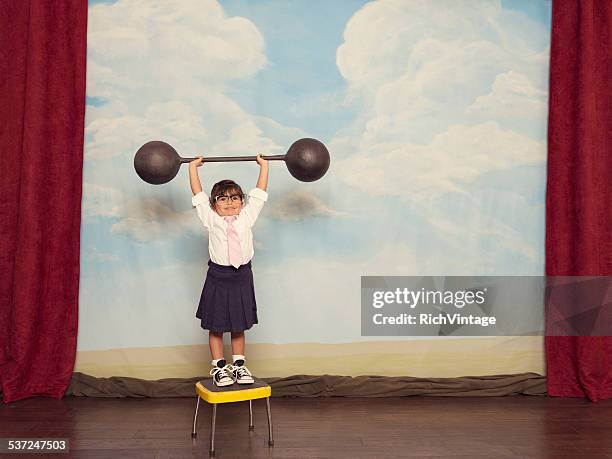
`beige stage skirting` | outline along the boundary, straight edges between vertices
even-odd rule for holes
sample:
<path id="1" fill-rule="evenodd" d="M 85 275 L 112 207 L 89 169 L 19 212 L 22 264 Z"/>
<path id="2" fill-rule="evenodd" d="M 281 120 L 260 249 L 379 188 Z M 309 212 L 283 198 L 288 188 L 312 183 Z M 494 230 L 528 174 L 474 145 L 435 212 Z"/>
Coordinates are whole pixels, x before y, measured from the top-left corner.
<path id="1" fill-rule="evenodd" d="M 271 385 L 273 397 L 329 397 L 333 396 L 356 397 L 385 397 L 418 395 L 463 397 L 464 396 L 502 396 L 522 394 L 527 395 L 546 395 L 546 386 L 545 377 L 535 373 L 525 373 L 512 375 L 474 376 L 451 378 L 432 378 L 369 376 L 296 375 L 282 378 L 263 378 Z M 205 377 L 185 378 L 169 378 L 151 381 L 127 377 L 95 377 L 75 372 L 66 395 L 97 397 L 193 397 L 195 393 L 194 384 Z"/>

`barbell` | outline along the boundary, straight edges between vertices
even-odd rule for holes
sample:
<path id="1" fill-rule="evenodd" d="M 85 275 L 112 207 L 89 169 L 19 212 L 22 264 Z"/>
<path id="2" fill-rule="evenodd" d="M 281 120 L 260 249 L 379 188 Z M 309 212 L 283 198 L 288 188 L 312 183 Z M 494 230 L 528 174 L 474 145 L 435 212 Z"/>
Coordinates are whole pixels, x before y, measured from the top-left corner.
<path id="1" fill-rule="evenodd" d="M 138 149 L 134 158 L 134 167 L 139 177 L 150 184 L 162 184 L 170 181 L 178 174 L 181 164 L 190 162 L 198 158 L 182 158 L 172 146 L 162 141 L 149 141 Z M 273 155 L 261 156 L 267 160 L 284 160 L 291 175 L 300 181 L 311 182 L 320 179 L 328 170 L 330 163 L 330 155 L 324 144 L 318 140 L 311 138 L 302 138 L 293 143 L 285 155 Z M 204 162 L 256 161 L 256 156 L 237 156 L 235 157 L 203 157 Z"/>

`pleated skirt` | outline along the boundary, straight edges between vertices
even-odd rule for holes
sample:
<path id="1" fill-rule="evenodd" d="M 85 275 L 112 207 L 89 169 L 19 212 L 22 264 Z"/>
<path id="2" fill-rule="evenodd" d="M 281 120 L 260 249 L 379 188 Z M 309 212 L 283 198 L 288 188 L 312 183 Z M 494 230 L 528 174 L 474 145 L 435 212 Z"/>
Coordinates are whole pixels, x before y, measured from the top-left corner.
<path id="1" fill-rule="evenodd" d="M 240 332 L 248 329 L 258 322 L 253 276 L 250 262 L 237 268 L 230 266 L 219 265 L 209 260 L 209 266 L 205 282 L 202 291 L 196 317 L 201 320 L 201 328 L 217 332 Z"/>

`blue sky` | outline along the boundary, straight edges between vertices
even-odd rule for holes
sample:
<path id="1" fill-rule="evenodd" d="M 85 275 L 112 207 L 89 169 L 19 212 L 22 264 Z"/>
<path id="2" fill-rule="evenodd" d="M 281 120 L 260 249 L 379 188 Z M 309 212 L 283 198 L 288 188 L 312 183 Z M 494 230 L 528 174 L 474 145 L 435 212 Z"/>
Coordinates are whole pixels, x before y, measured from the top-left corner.
<path id="1" fill-rule="evenodd" d="M 544 24 L 551 24 L 552 9 L 551 11 L 552 0 L 502 0 L 502 5 L 504 8 L 511 9 L 523 12 L 529 17 Z"/>
<path id="2" fill-rule="evenodd" d="M 347 22 L 353 14 L 367 2 L 362 0 L 327 1 L 323 0 L 297 1 L 264 0 L 260 1 L 226 0 L 220 2 L 228 14 L 246 17 L 253 21 L 265 38 L 269 64 L 252 79 L 235 84 L 230 92 L 248 111 L 275 119 L 282 119 L 285 123 L 302 128 L 311 136 L 326 140 L 355 117 L 356 111 L 325 103 L 327 96 L 331 99 L 339 98 L 346 84 L 337 69 L 335 57 L 336 48 L 342 41 L 342 33 Z"/>

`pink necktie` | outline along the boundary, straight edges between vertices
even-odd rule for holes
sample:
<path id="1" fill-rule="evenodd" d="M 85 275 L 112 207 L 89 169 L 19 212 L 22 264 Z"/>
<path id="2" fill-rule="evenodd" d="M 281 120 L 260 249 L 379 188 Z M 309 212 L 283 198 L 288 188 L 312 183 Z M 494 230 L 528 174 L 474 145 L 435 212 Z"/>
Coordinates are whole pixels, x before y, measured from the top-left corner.
<path id="1" fill-rule="evenodd" d="M 234 227 L 233 222 L 237 217 L 235 216 L 227 216 L 223 218 L 227 223 L 227 231 L 229 254 L 229 258 L 230 264 L 237 268 L 242 264 L 242 251 L 239 240 L 238 235 Z"/>

